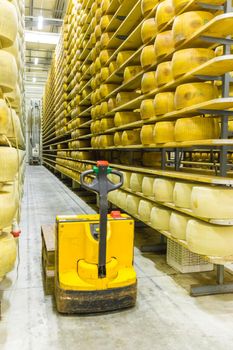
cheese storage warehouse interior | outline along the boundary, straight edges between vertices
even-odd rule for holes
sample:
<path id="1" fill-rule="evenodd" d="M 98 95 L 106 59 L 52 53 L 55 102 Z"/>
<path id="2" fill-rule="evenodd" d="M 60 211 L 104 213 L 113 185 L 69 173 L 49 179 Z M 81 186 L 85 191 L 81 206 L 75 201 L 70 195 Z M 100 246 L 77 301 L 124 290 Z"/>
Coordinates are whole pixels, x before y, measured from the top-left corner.
<path id="1" fill-rule="evenodd" d="M 232 349 L 233 337 L 233 88 L 233 0 L 20 0 L 0 0 L 0 350 L 32 350 L 77 348 L 82 349 L 112 349 L 225 350 Z"/>

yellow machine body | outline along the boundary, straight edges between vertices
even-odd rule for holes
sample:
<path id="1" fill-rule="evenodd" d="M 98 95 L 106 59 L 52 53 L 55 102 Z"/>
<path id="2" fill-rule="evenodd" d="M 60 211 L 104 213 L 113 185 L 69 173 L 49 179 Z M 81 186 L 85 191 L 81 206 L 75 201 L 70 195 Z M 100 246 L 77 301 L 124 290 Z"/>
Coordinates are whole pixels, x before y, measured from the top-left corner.
<path id="1" fill-rule="evenodd" d="M 127 214 L 121 214 L 120 217 L 115 218 L 108 214 L 107 233 L 106 270 L 106 277 L 99 279 L 98 272 L 98 265 L 99 243 L 97 237 L 99 230 L 99 214 L 92 214 L 90 215 L 58 216 L 56 220 L 57 229 L 56 236 L 56 244 L 55 283 L 58 289 L 63 291 L 63 295 L 67 290 L 71 293 L 77 291 L 83 292 L 87 291 L 91 292 L 109 290 L 121 290 L 126 287 L 131 286 L 136 286 L 136 273 L 133 266 L 134 228 L 134 221 Z"/>

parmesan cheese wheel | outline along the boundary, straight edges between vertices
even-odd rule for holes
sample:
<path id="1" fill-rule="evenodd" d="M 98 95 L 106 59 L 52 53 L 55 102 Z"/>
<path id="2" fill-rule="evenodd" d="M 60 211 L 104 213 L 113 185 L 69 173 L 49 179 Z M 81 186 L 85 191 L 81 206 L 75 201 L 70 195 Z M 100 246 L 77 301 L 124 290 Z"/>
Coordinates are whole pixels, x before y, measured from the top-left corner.
<path id="1" fill-rule="evenodd" d="M 147 100 L 143 100 L 140 106 L 140 111 L 141 119 L 149 119 L 155 117 L 155 112 L 154 103 L 153 99 L 145 99 Z"/>
<path id="2" fill-rule="evenodd" d="M 157 32 L 157 28 L 156 23 L 154 18 L 150 18 L 146 20 L 145 20 L 142 25 L 141 30 L 141 37 L 142 41 L 144 44 L 151 40 L 156 36 Z"/>
<path id="3" fill-rule="evenodd" d="M 108 67 L 104 67 L 102 68 L 101 69 L 100 74 L 100 78 L 103 83 L 106 79 L 107 80 L 110 75 L 109 69 Z"/>
<path id="4" fill-rule="evenodd" d="M 148 67 L 155 64 L 156 62 L 156 57 L 154 47 L 153 45 L 148 45 L 150 46 L 145 46 L 142 50 L 142 52 L 140 58 L 141 66 L 144 68 Z"/>
<path id="5" fill-rule="evenodd" d="M 108 113 L 108 103 L 105 101 L 101 103 L 100 108 L 100 114 L 103 116 Z"/>
<path id="6" fill-rule="evenodd" d="M 23 157 L 24 153 L 20 151 L 17 151 L 15 148 L 11 147 L 0 147 L 0 182 L 13 182 L 17 173 L 18 173 L 19 167 L 22 162 Z"/>
<path id="7" fill-rule="evenodd" d="M 233 226 L 223 226 L 213 225 L 196 220 L 189 220 L 186 231 L 186 238 L 188 245 L 188 249 L 195 253 L 203 255 L 212 256 L 228 256 L 233 255 Z"/>
<path id="8" fill-rule="evenodd" d="M 15 216 L 18 206 L 18 195 L 15 183 L 11 184 L 6 184 L 1 188 L 0 195 L 0 230 L 11 225 Z"/>
<path id="9" fill-rule="evenodd" d="M 233 205 L 233 188 L 210 187 L 198 186 L 194 186 L 192 190 L 191 199 L 191 208 L 194 214 L 200 217 L 218 219 L 233 219 L 233 213 L 232 209 Z"/>
<path id="10" fill-rule="evenodd" d="M 127 124 L 134 122 L 140 119 L 140 114 L 135 112 L 117 112 L 115 115 L 114 119 L 114 123 L 116 127 Z"/>
<path id="11" fill-rule="evenodd" d="M 110 0 L 102 0 L 101 4 L 101 8 L 103 13 L 107 12 L 108 9 L 110 5 Z"/>
<path id="12" fill-rule="evenodd" d="M 186 49 L 180 50 L 174 53 L 172 59 L 171 63 L 172 73 L 174 77 L 175 78 L 180 76 L 189 72 L 193 69 L 203 64 L 209 60 L 215 57 L 215 54 L 213 50 L 205 48 L 188 48 L 190 49 Z"/>
<path id="13" fill-rule="evenodd" d="M 160 86 L 164 85 L 172 81 L 173 79 L 173 77 L 171 67 L 171 63 L 169 60 L 168 62 L 164 62 L 160 63 L 157 67 L 156 73 L 156 77 L 157 85 Z"/>
<path id="14" fill-rule="evenodd" d="M 100 40 L 100 44 L 102 49 L 106 48 L 108 45 L 114 33 L 112 32 L 106 32 L 102 34 Z"/>
<path id="15" fill-rule="evenodd" d="M 8 138 L 15 147 L 17 144 L 22 148 L 24 148 L 25 144 L 24 138 L 22 133 L 20 121 L 18 116 L 14 110 L 12 108 L 10 114 L 11 115 L 10 120 L 9 128 L 7 134 L 7 135 Z"/>
<path id="16" fill-rule="evenodd" d="M 122 188 L 130 188 L 130 183 L 131 173 L 129 172 L 122 172 L 124 180 L 123 179 L 123 183 Z"/>
<path id="17" fill-rule="evenodd" d="M 101 28 L 103 31 L 106 30 L 106 29 L 108 26 L 113 17 L 112 15 L 106 15 L 102 16 L 102 17 L 100 21 L 100 24 Z"/>
<path id="18" fill-rule="evenodd" d="M 128 82 L 129 81 L 139 74 L 141 71 L 141 66 L 129 66 L 125 68 L 124 73 L 124 83 Z"/>
<path id="19" fill-rule="evenodd" d="M 214 118 L 210 118 L 198 116 L 190 118 L 181 118 L 176 121 L 175 128 L 175 141 L 182 141 L 203 140 L 206 139 L 214 139 L 219 138 L 220 132 L 219 123 Z"/>
<path id="20" fill-rule="evenodd" d="M 141 9 L 144 16 L 145 16 L 156 6 L 159 1 L 157 0 L 142 0 L 141 5 Z"/>
<path id="21" fill-rule="evenodd" d="M 111 93 L 119 86 L 115 84 L 104 84 L 100 86 L 100 94 L 102 98 L 105 98 Z"/>
<path id="22" fill-rule="evenodd" d="M 160 143 L 173 142 L 174 140 L 174 128 L 175 122 L 165 121 L 163 122 L 157 122 L 155 125 L 153 136 L 154 142 L 160 144 Z"/>
<path id="23" fill-rule="evenodd" d="M 112 61 L 109 65 L 109 68 L 110 74 L 113 74 L 118 68 L 116 61 Z"/>
<path id="24" fill-rule="evenodd" d="M 143 177 L 142 186 L 142 192 L 144 196 L 149 197 L 153 196 L 153 188 L 154 178 L 152 177 L 145 176 Z"/>
<path id="25" fill-rule="evenodd" d="M 116 99 L 114 98 L 110 98 L 108 101 L 108 110 L 111 111 L 116 107 Z"/>
<path id="26" fill-rule="evenodd" d="M 132 173 L 130 179 L 130 189 L 134 192 L 142 192 L 142 188 L 143 174 L 137 173 Z"/>
<path id="27" fill-rule="evenodd" d="M 173 5 L 176 13 L 180 12 L 180 11 L 183 7 L 189 3 L 189 0 L 173 0 Z M 203 0 L 202 2 L 203 4 L 218 5 L 222 5 L 225 1 L 226 0 Z"/>
<path id="28" fill-rule="evenodd" d="M 100 122 L 100 131 L 104 131 L 106 130 L 114 127 L 114 122 L 113 118 L 102 118 Z"/>
<path id="29" fill-rule="evenodd" d="M 0 9 L 1 7 L 0 16 L 0 46 L 3 47 L 8 47 L 12 45 L 13 45 L 14 41 L 15 41 L 18 29 L 18 23 L 17 12 L 15 6 L 8 1 L 4 0 L 0 0 Z"/>
<path id="30" fill-rule="evenodd" d="M 176 207 L 187 208 L 187 209 L 191 208 L 191 195 L 193 186 L 195 186 L 195 184 L 182 182 L 176 182 L 174 187 L 173 196 L 173 201 Z"/>
<path id="31" fill-rule="evenodd" d="M 158 5 L 155 18 L 156 23 L 157 27 L 159 30 L 166 25 L 174 17 L 175 13 L 172 0 L 164 0 Z"/>
<path id="32" fill-rule="evenodd" d="M 142 162 L 144 166 L 151 167 L 155 167 L 160 166 L 161 162 L 161 154 L 157 152 L 144 152 L 143 155 Z"/>
<path id="33" fill-rule="evenodd" d="M 117 194 L 116 202 L 117 206 L 125 210 L 126 210 L 127 206 L 127 197 L 128 197 L 126 192 L 122 191 L 119 191 Z"/>
<path id="34" fill-rule="evenodd" d="M 101 135 L 99 140 L 99 144 L 100 148 L 104 148 L 113 146 L 114 142 L 113 135 Z"/>
<path id="35" fill-rule="evenodd" d="M 157 60 L 158 59 L 170 53 L 174 50 L 174 42 L 173 35 L 171 30 L 170 30 L 168 31 L 167 31 L 160 33 L 157 34 L 154 44 L 154 49 Z"/>
<path id="36" fill-rule="evenodd" d="M 17 67 L 15 59 L 13 55 L 3 50 L 0 50 L 0 72 L 1 70 L 0 79 L 0 90 L 1 88 L 3 92 L 10 92 L 14 90 L 16 86 L 17 80 Z"/>
<path id="37" fill-rule="evenodd" d="M 123 146 L 134 145 L 140 144 L 140 129 L 134 129 L 132 130 L 127 130 L 123 131 L 122 138 L 122 144 Z"/>
<path id="38" fill-rule="evenodd" d="M 106 64 L 113 54 L 115 52 L 112 50 L 105 50 L 107 49 L 101 51 L 99 56 L 100 60 L 102 66 Z"/>
<path id="39" fill-rule="evenodd" d="M 150 221 L 150 217 L 152 208 L 153 207 L 152 203 L 146 200 L 140 200 L 138 208 L 138 212 L 140 219 L 141 220 L 145 222 L 146 222 Z"/>
<path id="40" fill-rule="evenodd" d="M 176 212 L 172 212 L 170 218 L 169 227 L 169 231 L 173 237 L 177 239 L 186 240 L 186 229 L 188 222 L 190 219 L 190 217 Z"/>
<path id="41" fill-rule="evenodd" d="M 154 139 L 153 135 L 154 129 L 154 125 L 143 125 L 141 129 L 140 137 L 142 145 L 150 145 L 154 143 Z"/>
<path id="42" fill-rule="evenodd" d="M 162 178 L 156 178 L 153 185 L 153 192 L 155 200 L 161 202 L 172 202 L 173 200 L 174 181 Z"/>
<path id="43" fill-rule="evenodd" d="M 123 132 L 118 132 L 114 133 L 114 145 L 117 146 L 121 146 L 122 144 L 122 136 Z"/>
<path id="44" fill-rule="evenodd" d="M 132 100 L 136 99 L 139 96 L 138 93 L 134 92 L 119 92 L 116 96 L 116 106 L 120 106 L 125 104 Z"/>
<path id="45" fill-rule="evenodd" d="M 136 196 L 132 195 L 128 195 L 126 201 L 126 209 L 129 214 L 134 215 L 134 216 L 138 214 L 138 208 L 140 200 L 140 198 Z"/>
<path id="46" fill-rule="evenodd" d="M 198 104 L 202 102 L 217 98 L 218 96 L 218 91 L 217 87 L 212 84 L 208 83 L 186 83 L 188 84 L 184 84 L 180 85 L 176 88 L 174 100 L 176 109 L 180 109 Z"/>
<path id="47" fill-rule="evenodd" d="M 134 51 L 122 51 L 118 53 L 117 56 L 116 60 L 116 64 L 118 68 L 124 64 L 134 53 Z"/>
<path id="48" fill-rule="evenodd" d="M 0 100 L 0 134 L 4 134 L 6 135 L 10 126 L 10 113 L 6 103 L 5 100 L 1 99 Z"/>
<path id="49" fill-rule="evenodd" d="M 189 38 L 201 27 L 203 26 L 211 20 L 214 16 L 212 13 L 205 11 L 189 11 L 191 12 L 186 12 L 176 17 L 173 23 L 172 31 L 175 44 L 176 45 L 180 44 L 180 43 Z"/>
<path id="50" fill-rule="evenodd" d="M 151 210 L 150 222 L 152 227 L 157 230 L 161 230 L 161 231 L 165 230 L 165 231 L 169 230 L 169 226 L 171 211 L 167 209 L 162 208 L 158 206 L 154 205 L 152 209 Z"/>
<path id="51" fill-rule="evenodd" d="M 165 114 L 174 110 L 175 109 L 174 102 L 174 93 L 172 92 L 164 92 L 156 94 L 153 102 L 154 110 L 154 114 L 156 115 L 160 115 Z"/>
<path id="52" fill-rule="evenodd" d="M 0 235 L 0 282 L 4 276 L 13 269 L 15 263 L 17 252 L 17 248 L 16 241 L 12 235 L 11 233 L 4 233 Z"/>
<path id="53" fill-rule="evenodd" d="M 157 88 L 157 84 L 156 73 L 155 71 L 150 71 L 152 72 L 145 72 L 143 75 L 141 85 L 141 89 L 143 94 L 150 92 L 156 89 Z"/>

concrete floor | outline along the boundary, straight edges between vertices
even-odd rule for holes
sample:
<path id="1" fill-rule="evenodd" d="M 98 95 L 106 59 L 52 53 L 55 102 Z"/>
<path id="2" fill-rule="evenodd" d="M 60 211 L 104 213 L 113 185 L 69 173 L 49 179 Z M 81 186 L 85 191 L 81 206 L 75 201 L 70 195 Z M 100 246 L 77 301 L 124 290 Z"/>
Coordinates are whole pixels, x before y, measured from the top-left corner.
<path id="1" fill-rule="evenodd" d="M 44 296 L 41 275 L 40 252 L 41 248 L 40 229 L 41 224 L 54 222 L 55 214 L 67 214 L 85 211 L 85 205 L 57 179 L 43 167 L 28 167 L 27 171 L 22 212 L 22 234 L 20 238 L 20 259 L 17 279 L 17 270 L 8 275 L 0 285 L 2 301 L 2 319 L 0 323 L 0 350 L 43 350 L 48 349 L 111 350 L 147 350 L 151 349 L 176 350 L 233 349 L 233 295 L 224 295 L 193 298 L 189 296 L 188 291 L 190 284 L 204 280 L 210 280 L 214 278 L 213 273 L 191 274 L 182 275 L 166 265 L 165 256 L 152 254 L 142 255 L 137 247 L 135 250 L 135 260 L 138 277 L 138 299 L 136 308 L 122 312 L 104 315 L 84 317 L 58 315 L 55 310 L 50 296 Z M 151 233 L 141 235 L 137 232 L 136 243 L 152 239 Z"/>

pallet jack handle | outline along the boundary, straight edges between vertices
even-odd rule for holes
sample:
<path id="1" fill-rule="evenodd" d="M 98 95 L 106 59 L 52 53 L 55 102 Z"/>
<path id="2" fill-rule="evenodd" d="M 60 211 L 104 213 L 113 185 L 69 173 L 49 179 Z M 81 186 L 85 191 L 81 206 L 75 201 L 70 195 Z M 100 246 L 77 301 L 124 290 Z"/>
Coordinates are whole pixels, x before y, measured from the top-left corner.
<path id="1" fill-rule="evenodd" d="M 96 166 L 94 166 L 92 170 L 88 170 L 80 174 L 80 179 L 81 185 L 88 190 L 90 190 L 99 194 L 100 221 L 99 247 L 98 266 L 98 275 L 100 279 L 106 277 L 106 261 L 107 239 L 107 225 L 108 205 L 107 194 L 119 188 L 123 185 L 123 174 L 120 172 L 109 167 L 108 161 L 98 161 Z M 107 175 L 111 173 L 119 176 L 119 183 L 114 184 L 108 179 Z M 91 174 L 96 176 L 91 184 L 87 184 L 84 178 Z"/>

